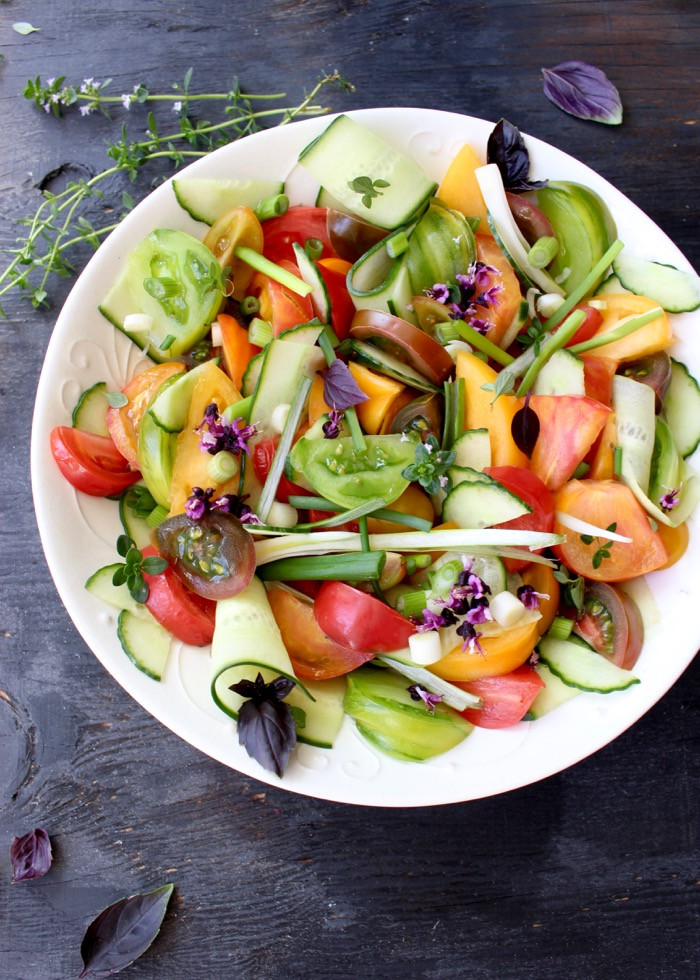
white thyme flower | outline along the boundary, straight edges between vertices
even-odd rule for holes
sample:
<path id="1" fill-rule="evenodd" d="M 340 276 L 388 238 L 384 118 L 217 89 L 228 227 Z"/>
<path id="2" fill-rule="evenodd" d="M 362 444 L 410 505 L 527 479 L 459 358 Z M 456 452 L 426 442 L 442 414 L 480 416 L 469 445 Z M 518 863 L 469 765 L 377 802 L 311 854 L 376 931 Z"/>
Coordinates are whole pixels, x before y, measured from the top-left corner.
<path id="1" fill-rule="evenodd" d="M 175 113 L 179 113 L 182 109 L 182 102 L 180 101 L 175 101 L 172 108 Z"/>
<path id="2" fill-rule="evenodd" d="M 129 94 L 122 94 L 121 98 L 124 108 L 128 110 L 130 109 L 130 105 L 133 97 Z"/>

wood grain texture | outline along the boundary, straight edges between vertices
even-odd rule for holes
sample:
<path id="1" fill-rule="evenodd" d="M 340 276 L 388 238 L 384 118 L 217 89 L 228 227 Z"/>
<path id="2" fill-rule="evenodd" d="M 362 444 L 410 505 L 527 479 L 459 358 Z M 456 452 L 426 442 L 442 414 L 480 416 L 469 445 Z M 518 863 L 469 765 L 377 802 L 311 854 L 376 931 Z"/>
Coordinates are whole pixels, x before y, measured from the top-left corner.
<path id="1" fill-rule="evenodd" d="M 15 980 L 76 976 L 83 929 L 102 907 L 120 897 L 174 880 L 177 889 L 157 942 L 129 971 L 130 977 L 204 978 L 353 977 L 598 978 L 697 976 L 698 663 L 634 728 L 589 760 L 542 783 L 497 798 L 437 809 L 367 810 L 301 798 L 247 779 L 204 757 L 153 720 L 117 686 L 82 642 L 59 601 L 43 559 L 29 500 L 28 432 L 34 389 L 55 314 L 71 285 L 63 281 L 52 285 L 53 310 L 36 312 L 15 297 L 2 300 L 9 318 L 0 321 L 2 453 L 0 618 L 0 975 Z M 0 4 L 0 237 L 3 248 L 13 244 L 16 220 L 35 207 L 38 180 L 63 163 L 96 172 L 105 166 L 104 141 L 117 127 L 103 118 L 48 118 L 20 98 L 28 76 L 112 77 L 119 92 L 142 80 L 153 90 L 166 89 L 194 65 L 194 88 L 215 91 L 235 73 L 248 91 L 287 91 L 294 102 L 320 71 L 338 68 L 357 85 L 354 95 L 332 94 L 335 110 L 377 105 L 434 106 L 497 120 L 502 115 L 592 166 L 638 203 L 699 266 L 697 191 L 700 10 L 693 0 L 493 2 L 366 0 L 240 0 L 215 7 L 206 1 L 118 0 L 108 5 L 26 0 Z M 619 129 L 582 122 L 560 112 L 542 95 L 539 69 L 574 57 L 602 66 L 621 90 L 626 119 Z M 45 825 L 55 845 L 55 867 L 41 880 L 10 886 L 9 840 L 37 825 Z M 14 20 L 28 20 L 42 31 L 24 38 L 10 30 Z M 122 185 L 115 182 L 105 203 L 118 206 Z M 149 190 L 147 180 L 131 189 L 136 198 Z"/>

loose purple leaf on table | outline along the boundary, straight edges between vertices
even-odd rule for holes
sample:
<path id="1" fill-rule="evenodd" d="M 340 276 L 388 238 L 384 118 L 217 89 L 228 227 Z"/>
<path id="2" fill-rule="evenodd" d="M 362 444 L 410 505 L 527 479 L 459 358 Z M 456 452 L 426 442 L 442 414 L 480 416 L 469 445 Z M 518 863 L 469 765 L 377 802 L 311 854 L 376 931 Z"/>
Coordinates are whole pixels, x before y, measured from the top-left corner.
<path id="1" fill-rule="evenodd" d="M 88 926 L 80 950 L 84 967 L 78 978 L 103 978 L 115 974 L 131 964 L 148 949 L 158 934 L 174 885 L 168 884 L 148 893 L 134 895 L 120 900 L 105 908 Z"/>
<path id="2" fill-rule="evenodd" d="M 323 376 L 324 384 L 324 400 L 331 408 L 342 411 L 368 399 L 367 395 L 360 389 L 346 364 L 339 359 L 335 359 Z"/>
<path id="3" fill-rule="evenodd" d="M 592 65 L 579 61 L 568 61 L 551 68 L 542 68 L 545 95 L 556 105 L 564 111 L 578 118 L 594 121 L 610 125 L 619 125 L 622 121 L 623 110 L 619 92 L 603 71 Z"/>
<path id="4" fill-rule="evenodd" d="M 10 850 L 10 854 L 13 871 L 13 882 L 35 879 L 46 874 L 52 865 L 52 847 L 47 832 L 42 828 L 37 828 L 21 837 L 13 837 Z"/>

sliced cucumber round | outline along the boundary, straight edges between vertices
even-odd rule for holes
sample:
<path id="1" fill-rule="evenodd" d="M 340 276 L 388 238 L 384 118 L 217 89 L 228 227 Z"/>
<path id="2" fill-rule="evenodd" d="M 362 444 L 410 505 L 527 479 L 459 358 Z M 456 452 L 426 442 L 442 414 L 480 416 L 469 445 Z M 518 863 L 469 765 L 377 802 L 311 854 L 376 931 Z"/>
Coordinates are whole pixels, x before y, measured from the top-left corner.
<path id="1" fill-rule="evenodd" d="M 223 214 L 234 207 L 247 206 L 254 209 L 265 198 L 272 197 L 283 192 L 283 182 L 276 180 L 252 179 L 178 178 L 172 180 L 172 188 L 178 203 L 195 220 L 211 225 Z"/>
<path id="2" fill-rule="evenodd" d="M 459 482 L 448 494 L 444 501 L 442 517 L 445 522 L 453 521 L 461 528 L 486 528 L 531 513 L 531 508 L 520 499 L 496 481 L 475 480 Z"/>
<path id="3" fill-rule="evenodd" d="M 436 392 L 440 389 L 428 381 L 418 372 L 389 353 L 371 344 L 357 340 L 352 340 L 344 344 L 351 354 L 352 358 L 361 364 L 380 373 L 399 381 L 404 384 L 422 391 L 431 392 Z"/>
<path id="4" fill-rule="evenodd" d="M 127 656 L 143 673 L 155 680 L 160 681 L 165 670 L 171 646 L 172 635 L 151 616 L 141 617 L 126 609 L 119 614 L 117 630 L 118 637 Z"/>
<path id="5" fill-rule="evenodd" d="M 539 662 L 535 667 L 536 672 L 545 685 L 537 694 L 526 716 L 526 720 L 537 720 L 563 703 L 579 695 L 582 691 L 567 684 L 554 674 L 543 662 Z"/>
<path id="6" fill-rule="evenodd" d="M 628 255 L 623 251 L 613 261 L 612 267 L 622 286 L 633 293 L 649 297 L 659 303 L 665 311 L 677 313 L 695 310 L 700 306 L 700 277 L 693 273 L 684 272 L 672 266 Z"/>
<path id="7" fill-rule="evenodd" d="M 691 455 L 700 443 L 700 386 L 683 362 L 671 358 L 672 367 L 671 380 L 663 402 L 663 412 L 677 448 L 684 457 Z"/>
<path id="8" fill-rule="evenodd" d="M 108 436 L 109 432 L 106 423 L 106 414 L 109 404 L 107 398 L 105 382 L 98 382 L 81 394 L 72 412 L 72 427 L 103 436 Z"/>
<path id="9" fill-rule="evenodd" d="M 126 584 L 114 585 L 112 580 L 115 572 L 122 566 L 120 562 L 101 567 L 93 573 L 85 584 L 86 590 L 104 602 L 120 610 L 127 610 L 134 615 L 145 618 L 147 611 L 144 605 L 136 602 L 129 593 Z"/>
<path id="10" fill-rule="evenodd" d="M 640 681 L 634 674 L 615 665 L 593 650 L 570 640 L 558 640 L 544 636 L 539 642 L 538 649 L 540 658 L 553 674 L 571 687 L 590 692 L 607 693 L 626 689 Z"/>
<path id="11" fill-rule="evenodd" d="M 293 249 L 301 277 L 311 288 L 311 298 L 314 311 L 322 324 L 330 323 L 331 313 L 331 306 L 329 294 L 324 280 L 318 267 L 299 243 L 293 242 Z"/>

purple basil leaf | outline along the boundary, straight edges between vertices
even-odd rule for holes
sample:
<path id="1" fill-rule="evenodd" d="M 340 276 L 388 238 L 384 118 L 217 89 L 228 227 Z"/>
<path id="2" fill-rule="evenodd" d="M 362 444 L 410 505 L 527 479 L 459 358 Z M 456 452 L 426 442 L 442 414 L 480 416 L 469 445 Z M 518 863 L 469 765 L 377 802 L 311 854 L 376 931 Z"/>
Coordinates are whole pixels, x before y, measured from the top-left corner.
<path id="1" fill-rule="evenodd" d="M 502 177 L 505 189 L 515 193 L 537 189 L 546 185 L 548 181 L 529 181 L 530 160 L 529 154 L 518 128 L 506 120 L 502 118 L 496 125 L 489 136 L 487 144 L 487 163 L 495 163 L 498 167 Z"/>
<path id="2" fill-rule="evenodd" d="M 345 363 L 336 358 L 324 374 L 324 399 L 327 405 L 336 410 L 344 410 L 368 399 L 367 395 L 362 392 Z"/>
<path id="3" fill-rule="evenodd" d="M 564 111 L 576 117 L 612 125 L 621 124 L 623 111 L 619 92 L 602 71 L 594 66 L 580 61 L 568 61 L 551 68 L 542 68 L 545 95 L 556 105 Z"/>
<path id="4" fill-rule="evenodd" d="M 78 978 L 94 977 L 104 978 L 120 971 L 132 963 L 147 950 L 158 934 L 174 885 L 168 884 L 148 893 L 135 895 L 119 900 L 106 908 L 88 925 L 80 950 L 84 967 Z"/>
<path id="5" fill-rule="evenodd" d="M 14 882 L 38 878 L 46 874 L 52 865 L 52 849 L 50 840 L 46 831 L 42 828 L 37 828 L 21 837 L 13 837 L 10 850 Z"/>
<path id="6" fill-rule="evenodd" d="M 285 772 L 291 752 L 296 742 L 296 724 L 288 704 L 275 699 L 261 701 L 249 700 L 244 702 L 240 709 L 238 717 L 238 732 L 239 742 L 254 759 L 264 768 L 275 773 L 281 777 Z"/>
<path id="7" fill-rule="evenodd" d="M 531 459 L 540 431 L 540 423 L 538 415 L 529 405 L 529 394 L 524 406 L 516 412 L 512 419 L 511 428 L 512 437 L 518 448 Z"/>

